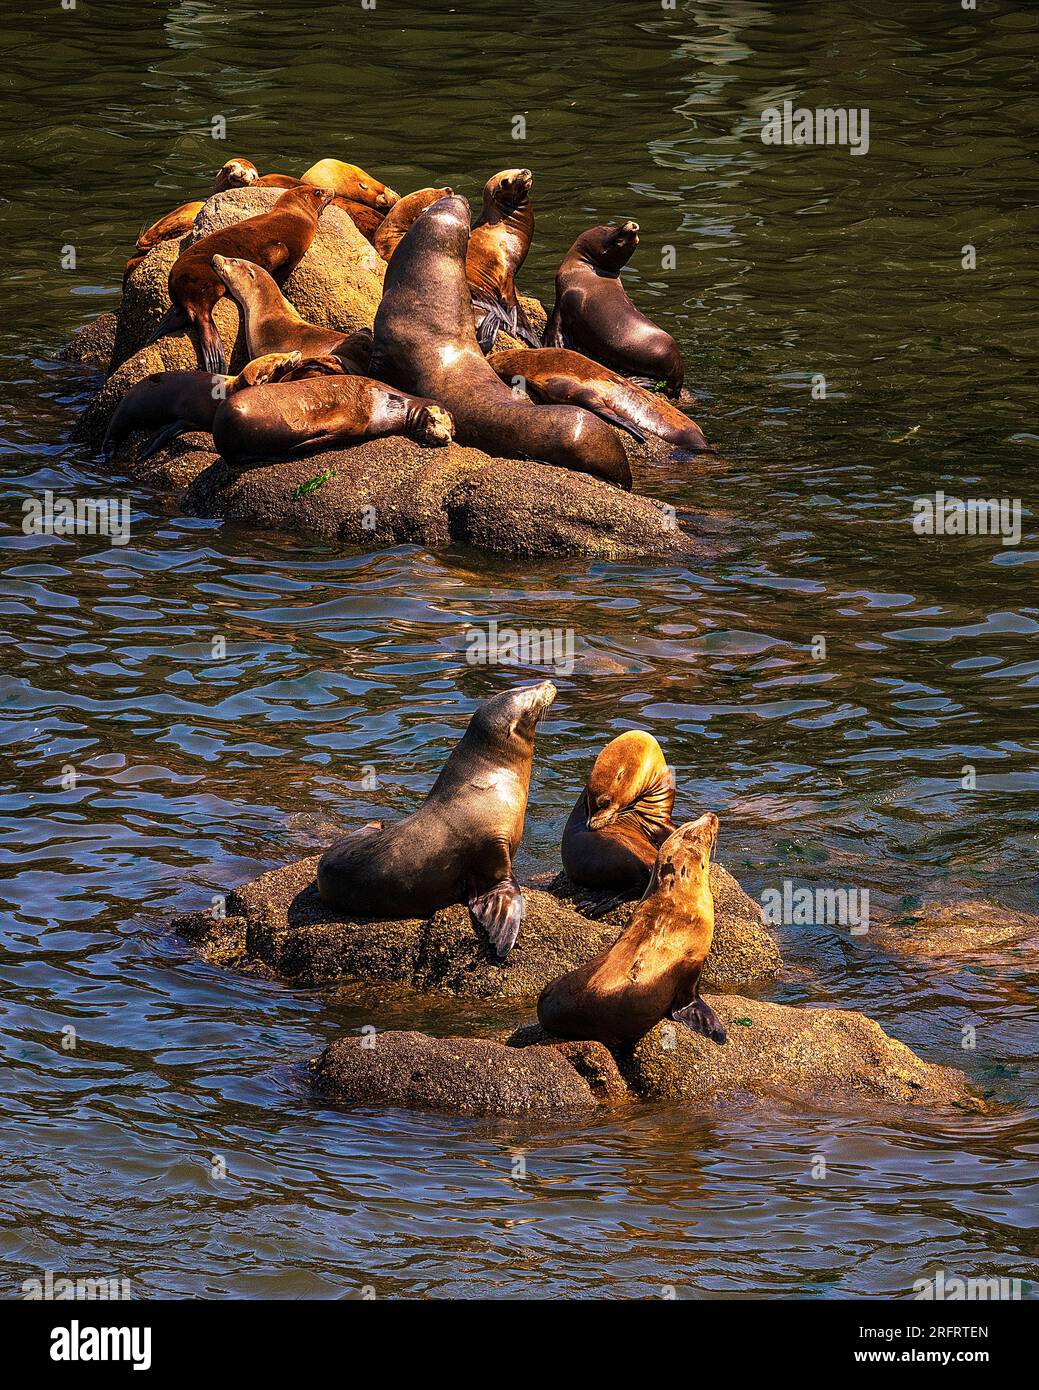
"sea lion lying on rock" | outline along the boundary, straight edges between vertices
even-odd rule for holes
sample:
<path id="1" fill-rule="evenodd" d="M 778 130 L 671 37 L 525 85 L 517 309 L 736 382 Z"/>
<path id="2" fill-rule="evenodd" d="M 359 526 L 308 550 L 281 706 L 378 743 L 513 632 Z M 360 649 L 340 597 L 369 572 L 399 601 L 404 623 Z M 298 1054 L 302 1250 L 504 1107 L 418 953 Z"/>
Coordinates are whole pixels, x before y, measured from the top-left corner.
<path id="1" fill-rule="evenodd" d="M 556 298 L 544 338 L 545 347 L 574 349 L 628 376 L 644 379 L 651 385 L 663 380 L 668 396 L 679 396 L 685 375 L 681 355 L 674 338 L 637 309 L 623 287 L 619 273 L 638 245 L 639 224 L 628 220 L 618 227 L 598 226 L 582 233 L 568 251 L 556 275 Z"/>
<path id="2" fill-rule="evenodd" d="M 469 209 L 464 197 L 441 198 L 421 214 L 402 240 L 387 268 L 383 296 L 374 323 L 375 342 L 370 369 L 373 376 L 413 393 L 439 401 L 454 417 L 457 441 L 502 457 L 524 456 L 596 476 L 630 490 L 631 473 L 622 444 L 611 428 L 586 411 L 570 406 L 537 406 L 517 399 L 489 366 L 476 340 L 472 302 L 464 268 L 469 234 Z"/>
<path id="3" fill-rule="evenodd" d="M 725 1028 L 699 994 L 701 976 L 714 934 L 714 908 L 708 869 L 718 830 L 718 817 L 708 813 L 674 831 L 660 848 L 649 885 L 627 929 L 613 945 L 590 962 L 549 984 L 538 1000 L 538 1020 L 552 1034 L 566 1038 L 598 1040 L 610 1046 L 631 1046 L 664 1017 L 681 1023 L 720 1044 L 726 1041 Z"/>
<path id="4" fill-rule="evenodd" d="M 365 827 L 347 834 L 326 851 L 318 864 L 317 879 L 321 899 L 329 909 L 349 915 L 407 917 L 430 913 L 450 904 L 465 902 L 474 921 L 484 929 L 499 958 L 507 957 L 515 942 L 524 916 L 524 901 L 512 870 L 512 859 L 522 838 L 537 725 L 555 699 L 556 687 L 548 680 L 537 685 L 503 692 L 484 701 L 472 716 L 463 739 L 456 745 L 422 806 L 410 816 L 386 827 Z"/>
<path id="5" fill-rule="evenodd" d="M 711 448 L 700 427 L 660 394 L 646 389 L 578 352 L 559 348 L 537 348 L 493 353 L 488 360 L 501 379 L 512 386 L 526 391 L 536 400 L 581 406 L 643 443 L 649 438 L 659 439 L 683 451 L 696 454 Z"/>

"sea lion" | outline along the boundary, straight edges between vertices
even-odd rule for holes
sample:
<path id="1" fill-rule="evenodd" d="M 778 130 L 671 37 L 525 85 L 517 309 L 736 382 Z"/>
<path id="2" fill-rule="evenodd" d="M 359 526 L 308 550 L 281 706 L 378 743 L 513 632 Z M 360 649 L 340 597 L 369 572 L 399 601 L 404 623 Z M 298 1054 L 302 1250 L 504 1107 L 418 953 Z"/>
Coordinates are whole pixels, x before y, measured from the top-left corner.
<path id="1" fill-rule="evenodd" d="M 217 411 L 212 425 L 215 447 L 231 467 L 255 466 L 277 457 L 294 457 L 313 452 L 346 447 L 373 438 L 403 433 L 426 445 L 446 445 L 454 432 L 450 415 L 435 401 L 418 398 L 359 375 L 331 376 L 304 371 L 303 379 L 264 386 L 229 397 Z"/>
<path id="2" fill-rule="evenodd" d="M 164 241 L 181 238 L 190 232 L 195 219 L 204 206 L 204 200 L 196 200 L 181 205 L 152 224 L 139 235 L 132 255 L 128 260 L 124 269 L 123 284 L 124 291 L 132 271 L 145 259 L 152 247 Z M 216 194 L 230 188 L 244 186 L 257 178 L 256 167 L 246 160 L 235 158 L 225 162 L 213 179 L 212 194 Z"/>
<path id="3" fill-rule="evenodd" d="M 344 210 L 368 241 L 372 242 L 375 233 L 383 221 L 383 213 L 369 205 L 350 198 L 335 194 L 332 199 L 332 204 Z M 280 174 L 270 174 L 258 177 L 255 181 L 258 186 L 275 187 L 286 189 L 313 186 L 317 186 L 311 181 Z"/>
<path id="4" fill-rule="evenodd" d="M 373 235 L 372 243 L 383 260 L 389 262 L 398 244 L 420 214 L 433 203 L 443 197 L 452 196 L 453 191 L 450 187 L 420 189 L 399 199 L 390 209 Z"/>
<path id="5" fill-rule="evenodd" d="M 373 337 L 370 329 L 365 328 L 346 334 L 307 322 L 284 296 L 272 276 L 250 260 L 217 254 L 212 257 L 213 268 L 239 307 L 248 355 L 254 357 L 265 353 L 299 351 L 306 357 L 338 356 L 347 370 L 358 373 L 367 373 L 371 355 Z"/>
<path id="6" fill-rule="evenodd" d="M 193 324 L 198 332 L 200 365 L 210 372 L 224 373 L 227 367 L 223 345 L 212 318 L 213 307 L 227 289 L 211 264 L 214 254 L 247 259 L 264 268 L 280 282 L 285 280 L 303 257 L 314 239 L 320 214 L 332 199 L 332 193 L 309 185 L 284 192 L 269 212 L 253 216 L 201 238 L 182 252 L 170 270 L 168 284 L 172 307 L 154 330 L 149 342 Z"/>
<path id="7" fill-rule="evenodd" d="M 628 220 L 618 227 L 599 226 L 583 232 L 569 249 L 557 273 L 555 303 L 546 328 L 545 347 L 574 349 L 626 375 L 646 379 L 651 385 L 663 380 L 668 396 L 679 396 L 685 375 L 682 360 L 676 341 L 635 307 L 621 283 L 620 272 L 638 245 L 638 224 Z"/>
<path id="8" fill-rule="evenodd" d="M 570 406 L 537 405 L 518 399 L 496 375 L 478 346 L 464 262 L 469 232 L 469 209 L 465 198 L 454 196 L 438 200 L 420 215 L 400 243 L 386 271 L 383 295 L 375 320 L 371 374 L 414 394 L 438 400 L 453 416 L 458 442 L 501 457 L 526 457 L 590 474 L 629 489 L 632 476 L 620 438 L 605 424 L 586 411 Z"/>
<path id="9" fill-rule="evenodd" d="M 478 343 L 484 352 L 490 351 L 500 329 L 534 347 L 541 347 L 541 341 L 530 326 L 516 295 L 515 277 L 527 257 L 534 230 L 534 213 L 529 198 L 533 177 L 530 169 L 508 169 L 492 176 L 484 187 L 482 212 L 472 227 L 466 255 L 466 272 L 474 308 Z"/>
<path id="10" fill-rule="evenodd" d="M 561 854 L 564 870 L 574 884 L 595 889 L 629 889 L 643 891 L 649 881 L 660 845 L 675 830 L 671 817 L 675 796 L 674 779 L 656 739 L 647 732 L 631 730 L 612 740 L 598 755 L 585 787 L 572 810 L 563 832 Z"/>
<path id="11" fill-rule="evenodd" d="M 359 167 L 333 158 L 325 158 L 310 167 L 301 177 L 304 182 L 331 189 L 338 196 L 370 207 L 384 213 L 399 200 L 399 195 L 390 188 Z"/>
<path id="12" fill-rule="evenodd" d="M 193 370 L 176 370 L 153 373 L 137 383 L 123 396 L 109 424 L 101 451 L 110 456 L 131 432 L 162 426 L 139 455 L 140 460 L 146 459 L 182 433 L 192 430 L 212 432 L 215 415 L 227 397 L 247 388 L 290 378 L 293 371 L 301 367 L 302 355 L 298 352 L 263 354 L 249 361 L 238 375 L 228 376 Z"/>
<path id="13" fill-rule="evenodd" d="M 719 819 L 711 812 L 669 834 L 658 852 L 649 885 L 627 928 L 613 945 L 588 963 L 548 984 L 538 1000 L 537 1015 L 545 1030 L 561 1038 L 599 1041 L 608 1046 L 631 1046 L 664 1017 L 680 1022 L 720 1044 L 726 1042 L 726 1032 L 719 1019 L 699 995 L 700 978 L 713 938 L 714 908 L 708 868 L 717 833 Z"/>
<path id="14" fill-rule="evenodd" d="M 557 348 L 535 348 L 492 353 L 488 360 L 501 379 L 514 387 L 525 389 L 537 400 L 578 405 L 628 433 L 642 443 L 651 435 L 688 452 L 701 452 L 710 448 L 699 426 L 659 393 L 649 391 L 578 352 Z"/>
<path id="15" fill-rule="evenodd" d="M 453 903 L 467 903 L 473 920 L 483 928 L 500 959 L 505 959 L 515 943 L 525 911 L 521 891 L 513 875 L 512 860 L 522 838 L 537 724 L 556 697 L 556 688 L 549 680 L 536 685 L 502 692 L 484 701 L 473 715 L 460 742 L 453 749 L 425 801 L 414 813 L 380 830 L 365 827 L 348 833 L 325 852 L 318 865 L 317 882 L 322 900 L 329 909 L 344 916 L 425 917 Z"/>

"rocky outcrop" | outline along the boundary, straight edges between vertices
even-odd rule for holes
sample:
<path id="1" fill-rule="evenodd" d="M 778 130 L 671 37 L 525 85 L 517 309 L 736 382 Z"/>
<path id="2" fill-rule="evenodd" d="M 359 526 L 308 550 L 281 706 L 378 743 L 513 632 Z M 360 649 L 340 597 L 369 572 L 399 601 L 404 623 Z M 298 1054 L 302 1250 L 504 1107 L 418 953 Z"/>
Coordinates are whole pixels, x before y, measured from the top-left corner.
<path id="1" fill-rule="evenodd" d="M 76 330 L 72 338 L 58 353 L 59 359 L 97 368 L 107 371 L 114 348 L 119 316 L 107 311 Z"/>
<path id="2" fill-rule="evenodd" d="M 416 1032 L 389 1032 L 339 1038 L 311 1063 L 310 1078 L 317 1089 L 335 1102 L 444 1111 L 471 1116 L 531 1115 L 540 1116 L 580 1112 L 628 1098 L 627 1088 L 609 1052 L 598 1044 L 541 1045 L 518 1049 L 487 1038 L 433 1038 Z"/>
<path id="3" fill-rule="evenodd" d="M 549 981 L 591 959 L 614 942 L 634 909 L 634 902 L 613 914 L 610 921 L 596 921 L 577 911 L 570 902 L 540 888 L 524 887 L 527 913 L 518 941 L 507 961 L 501 964 L 473 928 L 467 908 L 459 905 L 441 910 L 430 919 L 342 922 L 330 918 L 321 904 L 314 881 L 318 855 L 265 874 L 229 895 L 225 918 L 215 922 L 204 913 L 178 919 L 174 926 L 194 940 L 204 955 L 222 963 L 264 968 L 278 977 L 311 987 L 343 979 L 396 982 L 424 992 L 441 992 L 479 999 L 533 999 Z M 712 883 L 719 897 L 715 943 L 706 966 L 705 979 L 714 988 L 758 988 L 773 982 L 782 968 L 775 944 L 761 923 L 759 910 L 722 867 L 712 864 Z"/>

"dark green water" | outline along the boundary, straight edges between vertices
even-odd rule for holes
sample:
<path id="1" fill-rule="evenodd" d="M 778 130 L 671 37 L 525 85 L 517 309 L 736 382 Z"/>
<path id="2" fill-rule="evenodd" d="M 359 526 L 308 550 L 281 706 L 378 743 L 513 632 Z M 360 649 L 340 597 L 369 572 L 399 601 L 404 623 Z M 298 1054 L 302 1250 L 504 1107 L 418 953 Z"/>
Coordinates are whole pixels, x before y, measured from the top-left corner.
<path id="1" fill-rule="evenodd" d="M 199 962 L 166 928 L 170 915 L 313 847 L 320 820 L 346 824 L 415 806 L 477 699 L 516 677 L 465 664 L 464 624 L 489 620 L 575 629 L 579 657 L 540 736 L 521 872 L 554 869 L 562 824 L 595 752 L 623 727 L 652 729 L 678 771 L 681 813 L 719 812 L 721 857 L 752 892 L 789 880 L 870 889 L 879 908 L 966 896 L 1036 911 L 1037 693 L 1034 99 L 1037 13 L 1007 1 L 848 4 L 489 4 L 124 4 L 54 2 L 5 17 L 3 135 L 2 632 L 0 1250 L 5 1292 L 46 1271 L 127 1278 L 138 1295 L 343 1296 L 373 1284 L 381 1295 L 728 1295 L 904 1296 L 931 1273 L 1035 1277 L 1037 1161 L 1035 966 L 1027 959 L 952 971 L 888 958 L 832 926 L 782 928 L 789 973 L 775 998 L 860 1007 L 929 1059 L 960 1065 L 1009 1103 L 990 1118 L 847 1119 L 758 1104 L 729 1113 L 643 1107 L 577 1125 L 500 1124 L 324 1108 L 302 1086 L 302 1062 L 344 1028 L 405 1022 L 439 1031 L 511 1024 L 515 1014 L 325 998 L 231 976 Z M 140 226 L 199 191 L 230 154 L 291 174 L 326 154 L 359 162 L 399 190 L 446 182 L 476 201 L 485 177 L 503 166 L 530 165 L 539 227 L 522 288 L 550 298 L 553 269 L 576 233 L 597 221 L 635 216 L 644 229 L 628 289 L 682 344 L 701 422 L 726 462 L 694 477 L 672 464 L 636 481 L 641 490 L 700 512 L 722 553 L 699 570 L 631 565 L 509 565 L 468 554 L 358 553 L 191 520 L 137 488 L 130 545 L 22 535 L 24 497 L 111 493 L 96 459 L 66 436 L 96 379 L 52 359 L 73 328 L 116 304 L 122 264 Z M 784 100 L 870 109 L 870 153 L 762 145 L 760 111 Z M 936 491 L 1023 501 L 1022 543 L 913 534 L 912 502 Z M 228 659 L 209 660 L 213 634 L 227 638 Z M 977 1051 L 960 1049 L 964 1024 L 978 1027 Z M 227 117 L 227 141 L 209 138 L 212 116 Z M 379 788 L 360 791 L 362 767 L 377 768 Z"/>

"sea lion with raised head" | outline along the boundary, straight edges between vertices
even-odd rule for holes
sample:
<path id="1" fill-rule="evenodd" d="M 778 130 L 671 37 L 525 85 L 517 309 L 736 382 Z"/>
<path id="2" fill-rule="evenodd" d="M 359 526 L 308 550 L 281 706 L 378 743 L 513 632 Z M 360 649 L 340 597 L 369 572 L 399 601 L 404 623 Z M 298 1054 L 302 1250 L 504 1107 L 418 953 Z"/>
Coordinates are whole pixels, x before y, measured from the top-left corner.
<path id="1" fill-rule="evenodd" d="M 619 274 L 639 243 L 639 224 L 628 220 L 618 227 L 598 226 L 583 232 L 569 249 L 557 273 L 555 303 L 546 328 L 545 347 L 573 349 L 625 375 L 663 383 L 668 395 L 678 397 L 685 377 L 682 357 L 674 338 L 637 309 L 623 287 Z"/>
<path id="2" fill-rule="evenodd" d="M 465 262 L 469 231 L 469 209 L 465 198 L 454 196 L 438 200 L 421 214 L 400 243 L 387 268 L 382 299 L 375 320 L 371 374 L 414 394 L 437 400 L 452 414 L 458 442 L 500 457 L 524 457 L 590 474 L 629 489 L 632 476 L 621 441 L 611 428 L 588 412 L 573 406 L 536 405 L 515 395 L 498 377 L 478 346 Z"/>
<path id="3" fill-rule="evenodd" d="M 138 457 L 145 460 L 179 435 L 192 430 L 211 432 L 217 411 L 227 398 L 244 389 L 286 379 L 301 365 L 302 355 L 298 352 L 264 354 L 250 360 L 240 373 L 231 376 L 193 370 L 176 370 L 153 373 L 136 383 L 122 398 L 109 424 L 101 451 L 110 456 L 128 435 L 139 430 L 159 428 Z"/>
<path id="4" fill-rule="evenodd" d="M 548 984 L 538 1000 L 537 1016 L 545 1029 L 560 1038 L 600 1041 L 607 1046 L 631 1046 L 665 1017 L 681 1023 L 719 1044 L 726 1042 L 725 1028 L 699 994 L 700 979 L 713 937 L 714 911 L 708 868 L 718 829 L 718 817 L 710 812 L 672 832 L 659 848 L 648 887 L 626 930 L 612 946 L 588 963 Z"/>
<path id="5" fill-rule="evenodd" d="M 580 405 L 643 443 L 652 436 L 691 454 L 710 449 L 701 428 L 660 393 L 649 391 L 578 352 L 557 348 L 535 348 L 492 353 L 488 361 L 504 382 L 527 391 L 535 400 Z"/>
<path id="6" fill-rule="evenodd" d="M 331 203 L 346 213 L 369 242 L 373 241 L 374 235 L 383 221 L 384 214 L 370 205 L 335 193 Z M 287 189 L 311 186 L 318 186 L 312 181 L 279 174 L 270 174 L 256 178 L 257 186 Z"/>
<path id="7" fill-rule="evenodd" d="M 319 161 L 304 172 L 301 177 L 303 181 L 317 186 L 330 188 L 339 197 L 365 205 L 382 213 L 387 212 L 399 199 L 399 194 L 358 166 L 332 158 L 326 158 Z"/>
<path id="8" fill-rule="evenodd" d="M 390 209 L 373 235 L 372 244 L 384 261 L 389 262 L 398 244 L 423 211 L 442 197 L 452 196 L 453 191 L 450 187 L 438 188 L 424 188 L 400 198 Z"/>
<path id="9" fill-rule="evenodd" d="M 229 397 L 216 412 L 212 428 L 216 449 L 231 467 L 257 466 L 276 458 L 287 458 L 346 447 L 371 439 L 391 435 L 406 435 L 425 445 L 438 446 L 449 444 L 453 431 L 450 414 L 434 400 L 418 398 L 364 376 L 315 374 L 304 362 L 301 375 L 292 381 L 264 386 Z"/>
<path id="10" fill-rule="evenodd" d="M 512 861 L 522 838 L 537 724 L 556 697 L 556 686 L 548 681 L 532 686 L 506 691 L 485 700 L 475 711 L 460 742 L 454 747 L 427 798 L 414 813 L 381 829 L 366 827 L 352 831 L 332 845 L 319 862 L 316 880 L 325 907 L 348 918 L 424 918 L 453 903 L 467 903 L 472 919 L 483 928 L 500 960 L 506 957 L 515 943 L 525 912 L 522 894 L 513 874 Z"/>
<path id="11" fill-rule="evenodd" d="M 250 217 L 205 236 L 185 249 L 173 264 L 167 281 L 172 307 L 156 327 L 149 342 L 193 324 L 197 332 L 200 365 L 210 372 L 225 373 L 227 356 L 212 317 L 213 308 L 227 288 L 212 266 L 213 255 L 244 258 L 266 269 L 279 283 L 285 281 L 309 248 L 315 236 L 320 215 L 331 200 L 332 193 L 309 185 L 285 191 L 269 212 Z"/>
<path id="12" fill-rule="evenodd" d="M 372 332 L 366 328 L 346 334 L 307 322 L 284 296 L 273 278 L 266 270 L 249 260 L 217 254 L 212 257 L 213 268 L 238 306 L 245 335 L 248 355 L 254 357 L 265 353 L 299 351 L 307 358 L 333 356 L 340 357 L 345 370 L 363 374 L 367 373 L 372 351 Z"/>
<path id="13" fill-rule="evenodd" d="M 540 347 L 541 341 L 530 326 L 517 297 L 515 277 L 527 257 L 534 231 L 534 213 L 529 197 L 533 176 L 531 170 L 523 168 L 501 171 L 488 180 L 484 188 L 482 212 L 472 227 L 466 254 L 466 273 L 473 301 L 478 343 L 484 352 L 490 351 L 500 329 L 533 347 Z"/>
<path id="14" fill-rule="evenodd" d="M 132 255 L 126 263 L 123 279 L 124 291 L 130 276 L 154 246 L 164 241 L 182 238 L 190 232 L 197 216 L 205 204 L 204 200 L 195 200 L 181 205 L 152 224 L 139 235 Z M 213 179 L 212 195 L 231 188 L 245 186 L 257 177 L 256 167 L 246 160 L 235 158 L 225 162 Z"/>
<path id="15" fill-rule="evenodd" d="M 565 872 L 573 884 L 596 889 L 644 890 L 650 878 L 660 846 L 674 830 L 672 815 L 675 797 L 674 777 L 655 738 L 647 732 L 632 730 L 617 736 L 600 752 L 564 829 L 560 853 Z"/>

